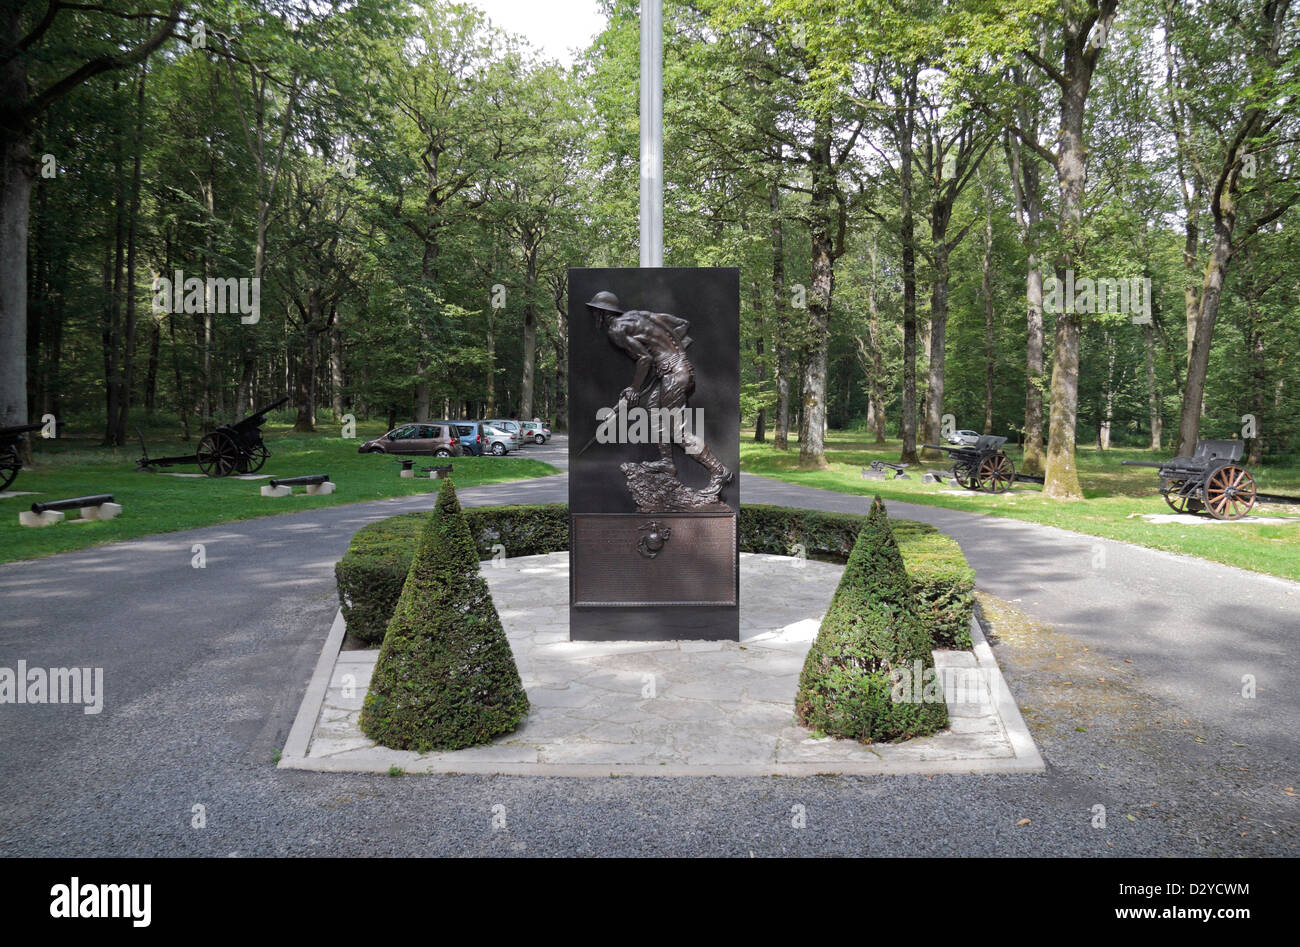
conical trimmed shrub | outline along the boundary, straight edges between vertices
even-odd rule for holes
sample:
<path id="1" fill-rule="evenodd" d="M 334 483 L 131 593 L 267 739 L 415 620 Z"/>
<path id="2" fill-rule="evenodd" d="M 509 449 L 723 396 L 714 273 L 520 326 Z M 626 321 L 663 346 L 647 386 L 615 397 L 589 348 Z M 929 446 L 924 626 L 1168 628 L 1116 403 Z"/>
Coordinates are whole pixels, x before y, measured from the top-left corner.
<path id="1" fill-rule="evenodd" d="M 362 732 L 384 746 L 420 751 L 452 750 L 489 742 L 496 736 L 514 729 L 526 716 L 530 706 L 507 638 L 485 582 L 479 573 L 479 559 L 451 480 L 447 478 L 421 534 L 418 547 L 383 642 L 360 718 Z"/>
<path id="2" fill-rule="evenodd" d="M 882 742 L 927 735 L 947 726 L 947 714 L 941 688 L 932 687 L 927 695 L 920 680 L 907 687 L 898 686 L 901 681 L 912 683 L 919 668 L 922 679 L 934 680 L 925 670 L 934 670 L 931 635 L 922 618 L 881 498 L 877 496 L 853 547 L 840 582 L 802 669 L 796 701 L 796 713 L 802 725 L 825 734 L 867 742 Z"/>

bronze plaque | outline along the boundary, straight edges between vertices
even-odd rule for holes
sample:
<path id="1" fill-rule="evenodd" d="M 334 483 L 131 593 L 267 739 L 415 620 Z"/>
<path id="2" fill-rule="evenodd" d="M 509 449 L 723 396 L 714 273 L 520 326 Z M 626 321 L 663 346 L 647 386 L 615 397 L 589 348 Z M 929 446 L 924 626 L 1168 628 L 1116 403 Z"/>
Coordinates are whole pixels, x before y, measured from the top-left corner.
<path id="1" fill-rule="evenodd" d="M 601 607 L 737 605 L 736 518 L 735 513 L 674 515 L 669 513 L 646 514 L 580 514 L 572 516 L 572 606 Z"/>

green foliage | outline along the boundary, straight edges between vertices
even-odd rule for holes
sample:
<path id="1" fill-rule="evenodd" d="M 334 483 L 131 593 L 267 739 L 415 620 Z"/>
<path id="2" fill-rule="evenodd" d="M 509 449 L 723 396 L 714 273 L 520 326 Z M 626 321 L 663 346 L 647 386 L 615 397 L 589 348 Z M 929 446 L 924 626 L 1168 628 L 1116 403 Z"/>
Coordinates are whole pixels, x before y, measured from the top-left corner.
<path id="1" fill-rule="evenodd" d="M 369 645 L 382 641 L 407 576 L 427 514 L 415 513 L 395 516 L 365 526 L 354 535 L 348 549 L 335 568 L 340 604 L 350 634 Z M 473 507 L 462 511 L 479 559 L 489 559 L 498 543 L 508 556 L 536 555 L 568 548 L 568 504 Z"/>
<path id="2" fill-rule="evenodd" d="M 362 732 L 386 747 L 419 751 L 452 750 L 488 742 L 518 725 L 528 714 L 529 705 L 509 644 L 486 583 L 478 573 L 478 558 L 451 479 L 446 480 L 420 535 L 419 543 L 380 652 L 360 719 Z"/>
<path id="3" fill-rule="evenodd" d="M 402 589 L 424 519 L 424 514 L 401 514 L 360 528 L 335 570 L 341 607 L 350 633 L 367 644 L 381 641 Z M 891 523 L 922 611 L 938 648 L 970 648 L 969 628 L 974 606 L 974 575 L 956 542 L 925 523 L 902 520 Z M 859 514 L 831 513 L 764 505 L 746 505 L 741 508 L 739 527 L 740 551 L 773 555 L 804 555 L 813 559 L 844 563 L 849 557 L 865 518 Z M 498 543 L 508 556 L 540 555 L 569 548 L 567 504 L 474 507 L 463 511 L 480 560 L 491 558 Z"/>
<path id="4" fill-rule="evenodd" d="M 857 538 L 840 583 L 804 664 L 796 699 L 796 713 L 802 724 L 815 731 L 863 742 L 892 741 L 931 734 L 947 725 L 946 705 L 941 701 L 894 701 L 894 671 L 933 668 L 932 641 L 918 607 L 899 548 L 892 535 L 883 502 L 877 497 Z"/>

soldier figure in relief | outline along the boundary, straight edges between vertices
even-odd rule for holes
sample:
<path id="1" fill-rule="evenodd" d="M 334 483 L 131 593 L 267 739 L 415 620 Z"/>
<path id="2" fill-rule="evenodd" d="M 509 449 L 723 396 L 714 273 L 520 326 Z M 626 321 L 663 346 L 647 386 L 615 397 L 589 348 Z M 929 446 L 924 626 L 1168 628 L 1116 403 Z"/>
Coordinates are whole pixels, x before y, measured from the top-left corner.
<path id="1" fill-rule="evenodd" d="M 685 446 L 688 454 L 709 471 L 711 480 L 699 493 L 703 496 L 717 496 L 734 475 L 716 457 L 702 440 L 702 432 L 692 432 L 685 428 L 686 403 L 695 386 L 694 371 L 685 351 L 692 340 L 688 337 L 689 322 L 674 315 L 637 310 L 623 311 L 613 293 L 602 290 L 587 305 L 611 341 L 636 361 L 632 384 L 621 392 L 621 398 L 631 407 L 638 406 L 649 379 L 653 386 L 644 399 L 644 407 L 652 412 L 664 409 L 670 410 L 676 428 L 671 439 Z M 659 442 L 660 461 L 644 465 L 647 469 L 661 471 L 676 478 L 676 470 L 671 443 Z"/>

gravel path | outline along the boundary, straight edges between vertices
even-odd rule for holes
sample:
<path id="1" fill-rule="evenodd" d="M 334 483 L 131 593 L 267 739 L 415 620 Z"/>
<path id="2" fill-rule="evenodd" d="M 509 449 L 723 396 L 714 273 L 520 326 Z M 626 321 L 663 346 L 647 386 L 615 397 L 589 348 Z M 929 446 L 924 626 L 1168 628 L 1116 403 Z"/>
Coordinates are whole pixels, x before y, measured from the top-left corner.
<path id="1" fill-rule="evenodd" d="M 78 706 L 0 706 L 0 851 L 12 855 L 836 854 L 1104 855 L 1295 854 L 1300 850 L 1296 799 L 1299 719 L 1294 685 L 1300 584 L 1026 523 L 926 507 L 890 504 L 891 514 L 933 522 L 961 542 L 984 593 L 1012 603 L 1022 616 L 988 599 L 999 659 L 1049 765 L 1045 776 L 638 780 L 575 780 L 463 776 L 391 777 L 280 772 L 271 764 L 287 733 L 336 607 L 332 568 L 357 527 L 386 515 L 430 507 L 430 497 L 410 497 L 236 523 L 0 566 L 0 667 L 104 667 L 105 711 L 86 716 Z M 864 499 L 742 477 L 744 500 L 862 511 Z M 463 491 L 466 505 L 564 500 L 564 475 Z M 552 462 L 563 458 L 564 439 L 526 453 Z M 1257 698 L 1241 698 L 1241 675 L 1255 675 Z M 206 546 L 206 569 L 191 568 L 195 543 Z M 1096 805 L 1106 806 L 1106 828 L 1092 827 Z M 795 805 L 804 806 L 806 827 L 792 827 Z M 506 826 L 493 829 L 494 807 L 503 805 Z M 204 806 L 205 827 L 194 828 L 194 806 Z"/>

